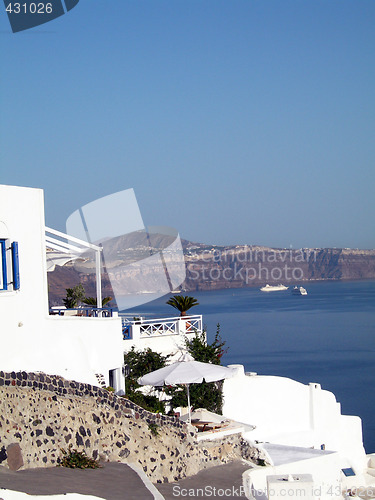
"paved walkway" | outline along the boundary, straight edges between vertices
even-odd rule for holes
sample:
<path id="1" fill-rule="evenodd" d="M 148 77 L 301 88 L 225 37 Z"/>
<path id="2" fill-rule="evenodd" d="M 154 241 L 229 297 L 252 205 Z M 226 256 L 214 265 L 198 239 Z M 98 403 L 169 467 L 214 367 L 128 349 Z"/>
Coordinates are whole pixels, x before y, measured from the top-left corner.
<path id="1" fill-rule="evenodd" d="M 145 485 L 139 474 L 126 464 L 118 463 L 106 463 L 101 469 L 71 469 L 63 467 L 29 469 L 13 472 L 3 467 L 0 468 L 0 488 L 23 492 L 33 495 L 56 495 L 66 493 L 76 493 L 90 495 L 108 500 L 151 500 L 155 497 Z M 0 491 L 0 496 L 6 500 L 6 493 Z M 151 488 L 154 486 L 150 483 Z"/>
<path id="2" fill-rule="evenodd" d="M 177 483 L 159 484 L 153 485 L 148 479 L 140 468 L 135 471 L 130 466 L 120 463 L 106 463 L 101 469 L 71 469 L 62 467 L 29 469 L 13 472 L 0 466 L 0 488 L 8 489 L 33 495 L 60 495 L 66 493 L 76 493 L 84 495 L 90 495 L 108 500 L 172 500 L 181 497 L 189 498 L 190 497 L 230 499 L 246 498 L 242 489 L 242 473 L 251 466 L 240 461 L 236 461 L 225 465 L 216 466 L 200 472 L 195 476 L 181 480 Z M 6 492 L 0 491 L 0 498 L 6 499 Z"/>
<path id="3" fill-rule="evenodd" d="M 225 465 L 221 465 L 204 470 L 200 472 L 196 475 L 182 480 L 177 483 L 157 484 L 156 486 L 166 500 L 174 500 L 180 498 L 209 498 L 232 499 L 246 498 L 242 486 L 242 474 L 252 466 L 241 461 L 237 461 Z"/>

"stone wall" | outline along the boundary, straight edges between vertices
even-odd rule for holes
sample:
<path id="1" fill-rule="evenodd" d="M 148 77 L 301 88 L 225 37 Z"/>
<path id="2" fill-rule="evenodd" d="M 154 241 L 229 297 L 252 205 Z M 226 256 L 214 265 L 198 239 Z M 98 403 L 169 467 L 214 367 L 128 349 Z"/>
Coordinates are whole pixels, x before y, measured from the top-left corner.
<path id="1" fill-rule="evenodd" d="M 67 380 L 60 376 L 56 375 L 49 375 L 39 372 L 35 373 L 19 372 L 13 372 L 9 373 L 0 371 L 0 386 L 11 387 L 17 386 L 20 387 L 49 391 L 61 396 L 94 397 L 98 404 L 102 403 L 107 405 L 116 410 L 122 410 L 129 414 L 134 414 L 136 419 L 140 418 L 144 419 L 149 423 L 156 423 L 159 425 L 171 425 L 175 427 L 182 428 L 184 425 L 178 418 L 151 413 L 145 410 L 126 398 L 118 397 L 114 393 L 102 388 L 79 382 Z"/>
<path id="2" fill-rule="evenodd" d="M 244 460 L 256 465 L 270 465 L 269 458 L 264 449 L 255 445 L 255 443 L 249 444 L 251 443 L 245 440 L 239 432 L 235 434 L 229 435 L 220 439 L 199 441 L 198 446 L 201 452 L 200 462 L 202 468 L 225 463 L 236 460 Z"/>
<path id="3" fill-rule="evenodd" d="M 14 372 L 6 373 L 0 371 L 0 464 L 16 470 L 21 467 L 28 468 L 58 465 L 62 449 L 68 449 L 69 445 L 93 458 L 109 461 L 131 462 L 140 464 L 153 482 L 175 481 L 198 472 L 202 468 L 225 462 L 251 454 L 248 445 L 239 442 L 239 437 L 229 437 L 215 445 L 203 442 L 198 445 L 194 428 L 173 417 L 150 413 L 125 398 L 119 397 L 104 389 L 39 373 Z"/>

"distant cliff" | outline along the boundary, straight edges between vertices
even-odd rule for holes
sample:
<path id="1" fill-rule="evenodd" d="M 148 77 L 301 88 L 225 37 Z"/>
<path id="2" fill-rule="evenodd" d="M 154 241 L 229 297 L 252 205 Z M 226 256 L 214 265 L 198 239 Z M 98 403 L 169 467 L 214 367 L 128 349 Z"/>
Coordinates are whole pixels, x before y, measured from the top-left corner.
<path id="1" fill-rule="evenodd" d="M 256 286 L 268 283 L 283 283 L 290 284 L 315 280 L 351 280 L 375 278 L 375 250 L 327 249 L 275 249 L 257 246 L 209 247 L 204 248 L 188 246 L 185 251 L 187 274 L 185 285 L 187 290 L 202 290 Z"/>
<path id="2" fill-rule="evenodd" d="M 291 284 L 315 280 L 344 280 L 375 279 L 375 250 L 318 248 L 300 249 L 276 249 L 259 246 L 217 246 L 191 242 L 182 240 L 186 266 L 186 279 L 181 288 L 186 291 L 249 287 L 275 283 Z M 84 285 L 87 295 L 95 296 L 95 275 L 90 268 L 90 263 L 85 263 L 78 267 L 68 265 L 56 268 L 54 272 L 48 274 L 50 298 L 51 304 L 61 304 L 66 288 L 71 287 L 80 282 Z M 134 263 L 140 254 L 139 248 L 135 251 L 132 241 L 124 237 L 105 243 L 105 255 L 112 255 L 112 259 L 107 259 L 113 263 L 115 258 L 115 265 L 120 269 L 122 264 L 124 271 L 117 273 L 111 279 L 116 281 L 116 287 L 122 294 L 133 293 L 128 287 L 129 282 L 133 281 L 139 271 Z M 152 268 L 148 268 L 138 275 L 144 291 L 148 291 L 147 283 L 153 283 Z M 103 274 L 103 296 L 114 296 L 108 275 Z M 142 245 L 141 259 L 150 254 L 145 241 Z M 157 247 L 162 246 L 158 240 Z M 155 247 L 151 252 L 159 250 Z M 128 267 L 129 262 L 134 264 Z"/>

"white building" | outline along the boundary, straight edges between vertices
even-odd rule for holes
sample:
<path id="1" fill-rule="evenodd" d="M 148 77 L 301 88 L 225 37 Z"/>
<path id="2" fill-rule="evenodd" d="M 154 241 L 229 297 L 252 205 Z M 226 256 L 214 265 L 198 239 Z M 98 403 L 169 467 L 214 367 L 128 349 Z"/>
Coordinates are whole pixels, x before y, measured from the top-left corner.
<path id="1" fill-rule="evenodd" d="M 43 191 L 38 189 L 0 185 L 0 333 L 1 339 L 0 362 L 1 369 L 5 371 L 40 371 L 91 384 L 98 385 L 97 373 L 103 375 L 106 384 L 114 386 L 118 393 L 124 391 L 124 379 L 122 375 L 123 357 L 123 344 L 121 319 L 117 317 L 99 317 L 53 316 L 49 315 L 46 263 L 46 245 Z"/>
<path id="2" fill-rule="evenodd" d="M 224 401 L 223 413 L 226 417 L 240 420 L 244 423 L 255 426 L 253 430 L 244 434 L 244 438 L 262 448 L 269 459 L 271 466 L 252 469 L 244 473 L 244 484 L 248 498 L 263 499 L 290 496 L 286 492 L 295 488 L 300 489 L 305 481 L 304 498 L 310 498 L 307 493 L 311 494 L 311 480 L 315 493 L 311 498 L 331 499 L 336 496 L 342 498 L 341 493 L 345 488 L 360 487 L 364 488 L 374 482 L 374 468 L 375 462 L 372 456 L 367 456 L 363 447 L 361 418 L 354 416 L 341 415 L 341 408 L 333 393 L 322 389 L 318 383 L 303 384 L 288 378 L 272 376 L 260 376 L 254 373 L 245 373 L 243 365 L 231 365 L 238 370 L 233 378 L 225 380 L 223 389 Z M 301 476 L 294 481 L 291 475 Z M 308 478 L 309 473 L 313 479 Z M 281 487 L 282 492 L 277 493 Z"/>
<path id="3" fill-rule="evenodd" d="M 115 314 L 110 317 L 62 316 L 49 314 L 43 191 L 38 189 L 0 185 L 0 368 L 5 371 L 39 371 L 98 386 L 98 375 L 103 375 L 106 385 L 113 385 L 118 394 L 124 392 L 123 353 L 133 346 L 139 349 L 150 348 L 164 354 L 176 353 L 183 345 L 184 339 L 202 331 L 202 316 L 146 320 L 122 320 Z M 269 497 L 267 487 L 284 496 L 285 484 L 292 491 L 296 481 L 307 490 L 312 487 L 329 491 L 320 498 L 332 498 L 334 492 L 346 485 L 366 486 L 375 480 L 375 457 L 366 457 L 362 442 L 361 421 L 359 417 L 341 415 L 340 405 L 332 393 L 322 390 L 318 383 L 305 385 L 286 378 L 245 374 L 242 365 L 237 365 L 237 374 L 224 382 L 224 416 L 256 428 L 243 434 L 246 439 L 263 448 L 272 466 L 251 469 L 244 474 L 244 483 L 249 498 L 263 499 Z M 356 475 L 346 477 L 345 471 Z M 252 496 L 251 490 L 259 492 Z"/>
<path id="4" fill-rule="evenodd" d="M 3 371 L 40 371 L 91 384 L 98 385 L 98 375 L 102 375 L 106 385 L 112 385 L 119 394 L 124 392 L 123 354 L 134 346 L 138 351 L 149 348 L 165 355 L 177 353 L 184 347 L 185 339 L 202 332 L 202 315 L 148 320 L 142 318 L 137 321 L 123 317 L 114 312 L 108 317 L 94 317 L 76 316 L 77 312 L 70 311 L 64 315 L 49 315 L 47 272 L 52 262 L 46 262 L 46 249 L 63 249 L 64 234 L 45 227 L 43 191 L 39 189 L 0 185 L 0 334 L 1 338 L 0 365 Z M 88 247 L 87 242 L 69 236 L 65 243 L 68 248 L 74 248 L 78 243 Z M 97 289 L 98 303 L 101 303 L 100 258 L 97 262 Z M 60 252 L 56 252 L 54 260 L 63 263 L 70 259 Z M 62 236 L 62 240 L 54 242 L 54 235 Z"/>

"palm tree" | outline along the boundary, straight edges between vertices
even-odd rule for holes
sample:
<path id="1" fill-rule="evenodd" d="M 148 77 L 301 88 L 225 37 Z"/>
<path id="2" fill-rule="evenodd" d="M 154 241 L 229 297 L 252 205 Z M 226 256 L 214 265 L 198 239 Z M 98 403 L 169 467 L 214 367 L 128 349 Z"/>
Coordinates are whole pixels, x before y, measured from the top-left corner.
<path id="1" fill-rule="evenodd" d="M 93 297 L 86 297 L 82 299 L 82 302 L 88 305 L 96 308 L 97 306 L 97 299 Z M 100 307 L 103 307 L 110 302 L 113 298 L 109 296 L 108 297 L 104 297 L 102 300 L 102 306 Z"/>
<path id="2" fill-rule="evenodd" d="M 170 305 L 179 311 L 181 316 L 186 316 L 186 312 L 193 307 L 200 304 L 198 302 L 194 297 L 187 296 L 183 296 L 175 295 L 166 302 L 166 304 Z"/>
<path id="3" fill-rule="evenodd" d="M 80 301 L 82 303 L 85 296 L 85 292 L 84 288 L 82 284 L 79 284 L 75 286 L 75 287 L 66 289 L 66 296 L 63 300 L 64 305 L 68 309 L 73 309 L 78 307 Z"/>

